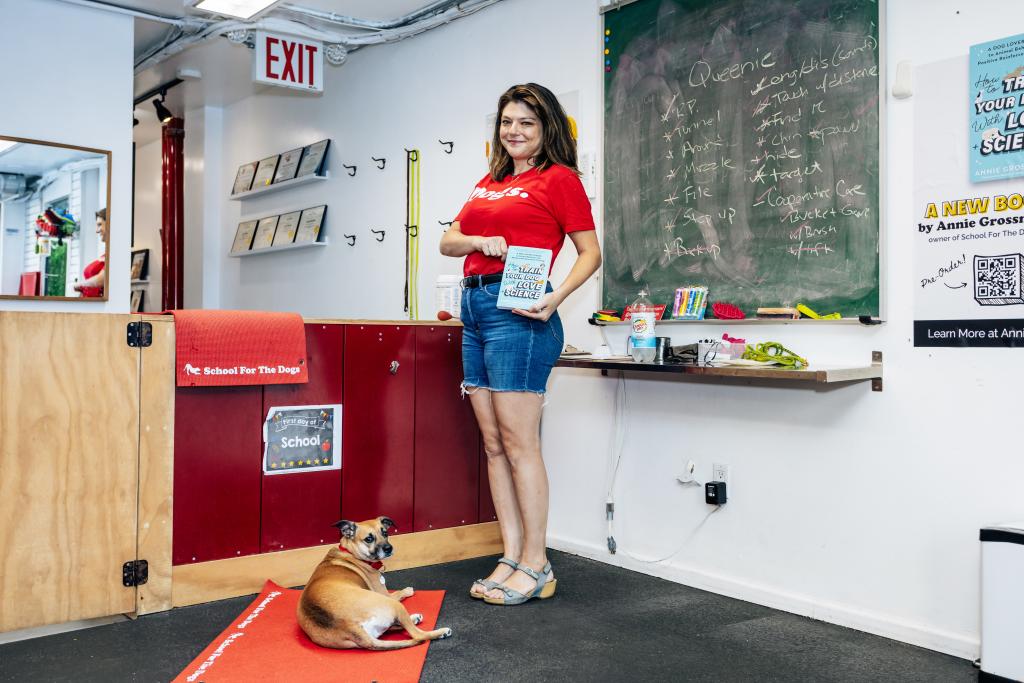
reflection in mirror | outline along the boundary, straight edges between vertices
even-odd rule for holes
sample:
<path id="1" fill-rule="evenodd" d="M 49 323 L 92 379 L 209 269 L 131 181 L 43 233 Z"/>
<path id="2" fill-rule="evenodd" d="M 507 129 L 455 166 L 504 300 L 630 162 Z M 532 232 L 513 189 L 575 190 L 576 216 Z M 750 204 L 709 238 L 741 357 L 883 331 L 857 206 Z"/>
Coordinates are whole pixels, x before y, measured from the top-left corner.
<path id="1" fill-rule="evenodd" d="M 106 299 L 108 282 L 106 261 L 109 238 L 108 221 L 110 152 L 100 150 L 0 136 L 0 296 L 25 298 L 52 297 L 92 300 Z"/>

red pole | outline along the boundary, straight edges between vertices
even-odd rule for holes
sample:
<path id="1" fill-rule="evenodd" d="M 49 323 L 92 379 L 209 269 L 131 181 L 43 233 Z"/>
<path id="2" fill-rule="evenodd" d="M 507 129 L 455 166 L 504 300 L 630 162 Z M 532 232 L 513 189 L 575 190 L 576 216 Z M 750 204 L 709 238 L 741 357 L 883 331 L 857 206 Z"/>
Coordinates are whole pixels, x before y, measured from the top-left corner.
<path id="1" fill-rule="evenodd" d="M 184 168 L 183 157 L 184 124 L 182 119 L 174 118 L 163 126 L 162 137 L 162 212 L 163 221 L 162 233 L 162 310 L 179 309 L 183 307 L 184 218 L 183 173 Z"/>

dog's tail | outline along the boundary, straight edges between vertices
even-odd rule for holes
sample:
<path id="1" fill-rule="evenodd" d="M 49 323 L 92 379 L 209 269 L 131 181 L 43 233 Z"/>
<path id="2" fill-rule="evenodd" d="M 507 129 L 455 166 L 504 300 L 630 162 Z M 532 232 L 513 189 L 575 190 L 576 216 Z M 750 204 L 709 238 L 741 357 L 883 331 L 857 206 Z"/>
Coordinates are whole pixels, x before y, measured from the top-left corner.
<path id="1" fill-rule="evenodd" d="M 325 629 L 329 629 L 334 627 L 334 618 L 329 612 L 318 605 L 302 600 L 300 604 L 300 608 L 304 616 L 309 619 L 312 624 Z"/>

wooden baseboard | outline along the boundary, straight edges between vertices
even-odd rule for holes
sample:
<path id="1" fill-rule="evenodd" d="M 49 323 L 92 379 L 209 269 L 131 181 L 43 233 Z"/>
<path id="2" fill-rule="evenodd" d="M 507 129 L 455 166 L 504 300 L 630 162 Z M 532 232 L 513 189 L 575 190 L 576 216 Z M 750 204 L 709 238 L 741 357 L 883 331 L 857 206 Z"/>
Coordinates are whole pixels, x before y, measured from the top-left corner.
<path id="1" fill-rule="evenodd" d="M 334 544 L 321 546 L 192 564 L 175 566 L 172 573 L 172 607 L 179 607 L 256 593 L 260 591 L 268 578 L 285 587 L 303 585 L 326 553 Z M 484 523 L 394 536 L 390 539 L 395 549 L 394 558 L 384 564 L 389 571 L 437 564 L 500 553 L 502 549 L 500 531 L 497 522 Z"/>

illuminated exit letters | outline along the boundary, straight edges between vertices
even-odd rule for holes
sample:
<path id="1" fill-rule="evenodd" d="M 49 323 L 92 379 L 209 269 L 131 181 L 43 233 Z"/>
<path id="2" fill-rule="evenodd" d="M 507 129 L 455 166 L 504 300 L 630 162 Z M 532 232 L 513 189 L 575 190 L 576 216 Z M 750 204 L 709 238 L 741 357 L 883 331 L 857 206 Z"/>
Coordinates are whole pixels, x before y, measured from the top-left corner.
<path id="1" fill-rule="evenodd" d="M 253 80 L 257 82 L 310 91 L 323 92 L 323 43 L 282 35 L 278 35 L 257 31 L 253 69 Z"/>

